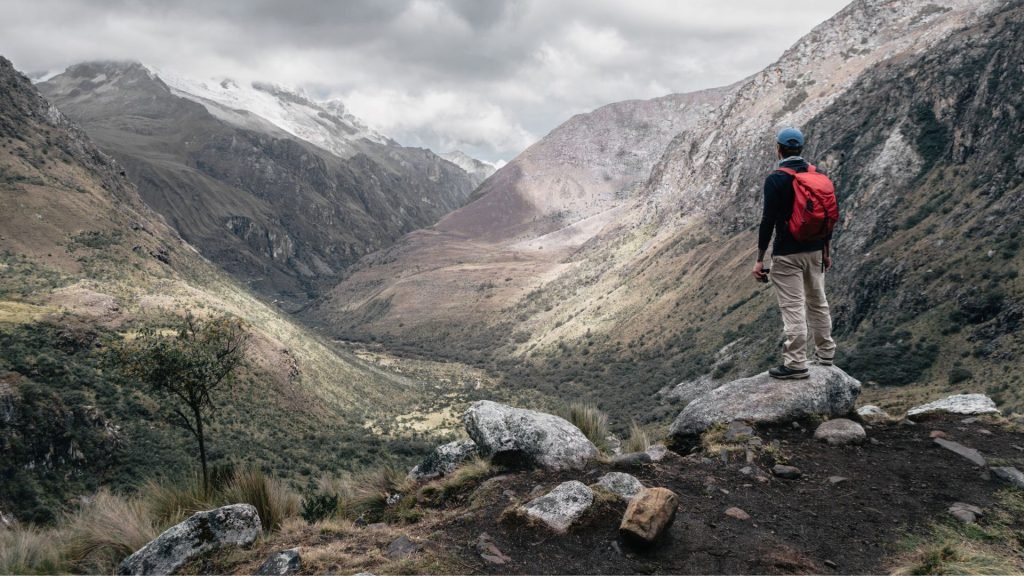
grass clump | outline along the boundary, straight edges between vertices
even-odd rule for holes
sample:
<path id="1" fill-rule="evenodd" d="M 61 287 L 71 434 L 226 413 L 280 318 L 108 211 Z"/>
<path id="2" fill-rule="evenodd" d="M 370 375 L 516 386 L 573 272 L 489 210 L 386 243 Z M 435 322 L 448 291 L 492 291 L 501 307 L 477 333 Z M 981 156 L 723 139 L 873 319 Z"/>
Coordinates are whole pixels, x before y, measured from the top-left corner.
<path id="1" fill-rule="evenodd" d="M 45 531 L 30 527 L 20 527 L 10 530 L 0 531 L 0 574 L 40 574 L 65 573 L 69 571 L 63 552 L 61 535 L 51 530 Z"/>
<path id="2" fill-rule="evenodd" d="M 414 488 L 414 482 L 408 477 L 408 473 L 402 469 L 390 464 L 380 466 L 355 473 L 347 473 L 340 476 L 321 478 L 316 496 L 336 496 L 338 504 L 336 513 L 328 514 L 325 518 L 334 516 L 352 520 L 361 518 L 368 522 L 392 522 L 413 520 L 408 514 L 415 505 L 415 497 L 411 496 Z"/>
<path id="3" fill-rule="evenodd" d="M 574 403 L 569 406 L 568 420 L 583 432 L 590 441 L 601 450 L 607 450 L 607 438 L 609 434 L 608 423 L 608 415 L 592 404 L 580 403 Z"/>
<path id="4" fill-rule="evenodd" d="M 417 499 L 435 506 L 440 506 L 454 498 L 469 491 L 490 474 L 493 469 L 489 460 L 477 457 L 457 468 L 452 474 L 433 481 L 421 487 L 417 494 Z"/>
<path id="5" fill-rule="evenodd" d="M 889 561 L 890 573 L 896 575 L 950 574 L 976 575 L 989 574 L 1019 574 L 1024 572 L 1024 566 L 1020 559 L 1024 554 L 1024 529 L 1019 520 L 1024 513 L 1024 491 L 1017 489 L 1005 489 L 995 494 L 995 502 L 977 524 L 953 524 L 951 520 L 933 524 L 924 537 L 908 537 L 902 543 L 903 552 Z"/>
<path id="6" fill-rule="evenodd" d="M 113 494 L 102 488 L 90 502 L 84 505 L 74 514 L 67 518 L 63 531 L 65 535 L 65 556 L 75 570 L 88 573 L 112 573 L 123 559 L 148 543 L 158 535 L 159 531 L 150 514 L 145 502 L 139 498 L 130 499 Z"/>
<path id="7" fill-rule="evenodd" d="M 140 497 L 147 502 L 151 516 L 157 524 L 162 526 L 176 524 L 196 512 L 209 509 L 215 507 L 213 500 L 203 487 L 200 475 L 193 474 L 182 481 L 176 483 L 148 480 L 139 489 Z"/>
<path id="8" fill-rule="evenodd" d="M 650 435 L 646 429 L 632 419 L 629 431 L 629 437 L 623 442 L 622 451 L 626 453 L 646 451 L 653 443 Z"/>
<path id="9" fill-rule="evenodd" d="M 268 532 L 278 529 L 283 521 L 298 514 L 300 502 L 298 496 L 279 480 L 268 476 L 257 467 L 246 467 L 236 472 L 225 488 L 222 500 L 232 504 L 239 503 L 247 503 L 253 505 L 259 514 L 264 531 Z"/>

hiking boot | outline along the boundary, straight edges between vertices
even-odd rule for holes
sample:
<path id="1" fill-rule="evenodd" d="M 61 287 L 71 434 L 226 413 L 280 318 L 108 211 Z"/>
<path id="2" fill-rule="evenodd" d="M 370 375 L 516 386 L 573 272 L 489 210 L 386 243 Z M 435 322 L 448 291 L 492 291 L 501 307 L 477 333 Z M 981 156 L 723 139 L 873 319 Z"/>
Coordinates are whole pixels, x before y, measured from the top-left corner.
<path id="1" fill-rule="evenodd" d="M 815 355 L 813 360 L 813 364 L 824 366 L 833 366 L 833 358 L 825 358 Z"/>
<path id="2" fill-rule="evenodd" d="M 797 370 L 789 368 L 784 365 L 779 365 L 779 366 L 772 368 L 768 371 L 770 377 L 778 379 L 805 379 L 809 377 L 809 373 L 808 369 Z"/>

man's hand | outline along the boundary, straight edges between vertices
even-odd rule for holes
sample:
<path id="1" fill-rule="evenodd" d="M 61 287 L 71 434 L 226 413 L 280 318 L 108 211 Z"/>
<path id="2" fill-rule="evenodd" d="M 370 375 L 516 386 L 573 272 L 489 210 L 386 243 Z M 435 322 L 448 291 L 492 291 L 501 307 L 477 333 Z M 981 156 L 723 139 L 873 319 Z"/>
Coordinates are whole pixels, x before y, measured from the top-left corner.
<path id="1" fill-rule="evenodd" d="M 832 260 L 830 256 L 828 255 L 823 255 L 823 261 L 822 259 L 823 266 L 823 270 L 826 271 L 830 270 L 832 266 Z"/>
<path id="2" fill-rule="evenodd" d="M 752 274 L 755 280 L 759 282 L 767 282 L 767 274 L 763 270 L 763 261 L 757 261 L 753 269 Z"/>

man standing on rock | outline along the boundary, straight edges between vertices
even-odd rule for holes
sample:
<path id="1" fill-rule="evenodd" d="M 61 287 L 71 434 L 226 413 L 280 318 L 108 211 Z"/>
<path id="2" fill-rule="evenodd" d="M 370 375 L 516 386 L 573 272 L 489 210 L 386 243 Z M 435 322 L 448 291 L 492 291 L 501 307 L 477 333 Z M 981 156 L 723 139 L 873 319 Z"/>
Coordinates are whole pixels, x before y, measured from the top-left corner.
<path id="1" fill-rule="evenodd" d="M 831 335 L 832 324 L 824 288 L 824 272 L 831 268 L 830 248 L 831 234 L 830 230 L 822 239 L 799 241 L 791 232 L 789 222 L 793 212 L 796 174 L 815 170 L 801 156 L 804 145 L 804 135 L 797 128 L 785 128 L 777 134 L 777 152 L 779 160 L 776 171 L 767 177 L 764 186 L 764 208 L 759 230 L 757 260 L 753 270 L 754 279 L 761 282 L 771 281 L 775 288 L 784 325 L 783 364 L 769 370 L 770 377 L 782 379 L 808 379 L 806 343 L 809 329 L 815 344 L 815 363 L 831 366 L 836 347 Z M 774 237 L 771 269 L 764 269 L 763 260 L 774 231 Z"/>

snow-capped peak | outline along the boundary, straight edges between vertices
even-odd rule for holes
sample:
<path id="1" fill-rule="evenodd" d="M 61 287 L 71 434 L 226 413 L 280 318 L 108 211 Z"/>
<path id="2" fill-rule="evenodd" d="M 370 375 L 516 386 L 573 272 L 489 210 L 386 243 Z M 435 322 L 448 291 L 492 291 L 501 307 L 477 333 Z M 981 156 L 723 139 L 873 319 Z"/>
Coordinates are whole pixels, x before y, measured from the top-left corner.
<path id="1" fill-rule="evenodd" d="M 349 157 L 359 151 L 358 143 L 363 140 L 385 145 L 393 143 L 390 139 L 374 131 L 345 109 L 341 101 L 316 102 L 301 90 L 270 83 L 256 82 L 247 85 L 228 78 L 213 80 L 196 80 L 167 71 L 153 69 L 154 73 L 177 95 L 204 105 L 210 113 L 227 122 L 250 129 L 266 128 L 262 121 L 341 157 Z"/>
<path id="2" fill-rule="evenodd" d="M 459 150 L 439 154 L 440 157 L 454 164 L 459 167 L 467 173 L 479 176 L 481 179 L 485 179 L 495 172 L 498 167 L 495 164 L 474 158 Z"/>

